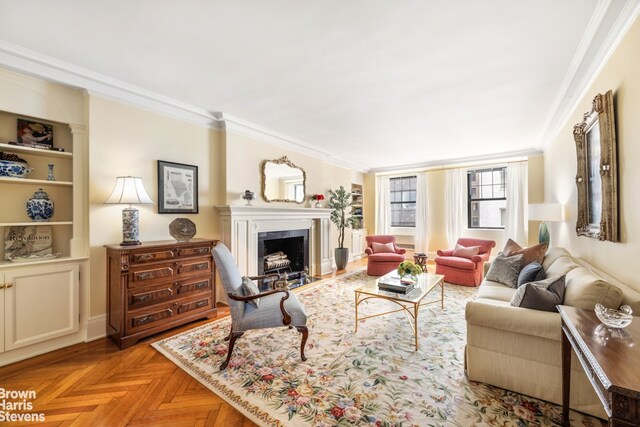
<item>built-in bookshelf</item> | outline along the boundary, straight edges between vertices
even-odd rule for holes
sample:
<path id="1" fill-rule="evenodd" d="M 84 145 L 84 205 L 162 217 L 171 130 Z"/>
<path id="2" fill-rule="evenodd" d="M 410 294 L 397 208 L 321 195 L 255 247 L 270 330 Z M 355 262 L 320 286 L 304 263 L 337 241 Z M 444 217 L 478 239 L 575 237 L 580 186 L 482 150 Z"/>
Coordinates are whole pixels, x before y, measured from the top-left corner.
<path id="1" fill-rule="evenodd" d="M 354 219 L 354 229 L 364 229 L 364 218 L 363 211 L 364 203 L 363 186 L 360 184 L 351 184 L 351 195 L 352 201 L 351 210 L 351 214 Z"/>

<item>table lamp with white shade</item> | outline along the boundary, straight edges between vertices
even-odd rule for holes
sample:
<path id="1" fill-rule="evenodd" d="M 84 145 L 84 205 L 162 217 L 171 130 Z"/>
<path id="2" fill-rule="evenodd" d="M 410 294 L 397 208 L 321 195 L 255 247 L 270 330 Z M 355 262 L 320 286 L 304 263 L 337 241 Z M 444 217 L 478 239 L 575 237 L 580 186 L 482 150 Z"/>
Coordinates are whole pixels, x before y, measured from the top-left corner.
<path id="1" fill-rule="evenodd" d="M 137 209 L 131 205 L 136 204 L 152 204 L 153 201 L 145 190 L 142 181 L 140 177 L 122 176 L 117 178 L 115 186 L 111 194 L 104 203 L 107 204 L 128 204 L 129 206 L 122 210 L 123 232 L 123 240 L 121 245 L 125 246 L 132 245 L 140 245 L 139 236 L 139 213 Z"/>
<path id="2" fill-rule="evenodd" d="M 561 204 L 553 203 L 545 203 L 541 204 L 528 204 L 528 219 L 534 221 L 541 221 L 539 228 L 539 243 L 546 242 L 548 245 L 550 241 L 550 234 L 548 229 L 547 222 L 561 222 L 564 218 L 563 206 Z"/>

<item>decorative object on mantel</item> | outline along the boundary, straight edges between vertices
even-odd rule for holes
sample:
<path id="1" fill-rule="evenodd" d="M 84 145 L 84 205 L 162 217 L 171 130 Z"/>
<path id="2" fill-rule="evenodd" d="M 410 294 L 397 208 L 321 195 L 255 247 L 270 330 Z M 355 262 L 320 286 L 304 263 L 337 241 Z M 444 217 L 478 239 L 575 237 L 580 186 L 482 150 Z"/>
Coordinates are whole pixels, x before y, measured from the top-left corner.
<path id="1" fill-rule="evenodd" d="M 343 185 L 336 190 L 329 190 L 329 196 L 328 207 L 333 209 L 330 216 L 331 220 L 338 228 L 338 247 L 334 251 L 336 265 L 339 271 L 344 269 L 348 263 L 349 255 L 349 248 L 344 248 L 345 228 L 351 228 L 354 224 L 354 219 L 347 210 L 352 205 L 351 194 L 346 191 Z"/>
<path id="2" fill-rule="evenodd" d="M 48 163 L 48 175 L 47 180 L 50 181 L 55 181 L 54 173 L 53 172 L 54 168 L 54 164 L 50 163 L 49 165 Z"/>
<path id="3" fill-rule="evenodd" d="M 251 201 L 255 199 L 255 197 L 256 193 L 247 189 L 243 194 L 241 197 L 242 199 L 247 201 L 246 205 L 244 206 L 252 206 Z"/>
<path id="4" fill-rule="evenodd" d="M 615 119 L 612 90 L 604 94 L 597 94 L 593 101 L 591 111 L 585 114 L 582 122 L 575 125 L 573 131 L 577 154 L 577 169 L 576 182 L 578 193 L 578 207 L 576 229 L 578 236 L 583 236 L 616 242 L 619 242 L 618 217 L 617 146 L 615 128 Z"/>
<path id="5" fill-rule="evenodd" d="M 274 202 L 287 202 L 301 204 L 305 202 L 306 186 L 306 172 L 301 168 L 292 163 L 286 156 L 277 159 L 264 161 L 262 167 L 262 196 L 265 201 L 269 203 Z"/>
<path id="6" fill-rule="evenodd" d="M 29 167 L 27 161 L 14 154 L 11 154 L 0 152 L 0 176 L 12 177 L 16 177 L 23 178 L 30 173 L 33 169 Z"/>
<path id="7" fill-rule="evenodd" d="M 322 207 L 322 203 L 321 203 L 325 198 L 323 194 L 315 194 L 311 196 L 311 200 L 315 201 L 315 203 L 313 206 L 317 208 L 321 208 Z"/>
<path id="8" fill-rule="evenodd" d="M 121 245 L 125 246 L 130 245 L 140 245 L 139 236 L 139 211 L 130 205 L 135 204 L 152 204 L 153 200 L 149 196 L 144 188 L 141 178 L 129 176 L 119 176 L 112 192 L 104 204 L 128 204 L 129 206 L 122 210 L 123 234 L 123 240 Z"/>
<path id="9" fill-rule="evenodd" d="M 48 221 L 54 214 L 54 202 L 50 199 L 48 194 L 40 187 L 26 203 L 27 215 L 32 221 L 43 222 Z"/>
<path id="10" fill-rule="evenodd" d="M 198 213 L 198 166 L 157 160 L 158 186 L 158 213 L 162 214 L 169 213 Z"/>
<path id="11" fill-rule="evenodd" d="M 51 150 L 53 147 L 53 126 L 46 124 L 23 119 L 17 119 L 17 145 L 28 147 Z"/>
<path id="12" fill-rule="evenodd" d="M 16 262 L 47 259 L 53 257 L 52 250 L 51 226 L 37 226 L 10 226 L 5 228 L 5 244 L 4 259 Z"/>
<path id="13" fill-rule="evenodd" d="M 563 208 L 562 204 L 550 203 L 546 203 L 542 204 L 528 204 L 528 219 L 531 221 L 541 221 L 539 227 L 539 243 L 547 243 L 548 246 L 550 242 L 550 234 L 548 229 L 547 222 L 562 222 L 564 217 Z"/>
<path id="14" fill-rule="evenodd" d="M 190 220 L 186 218 L 177 218 L 170 223 L 169 228 L 169 232 L 171 236 L 179 242 L 188 242 L 195 236 L 196 232 L 196 227 L 194 223 Z"/>

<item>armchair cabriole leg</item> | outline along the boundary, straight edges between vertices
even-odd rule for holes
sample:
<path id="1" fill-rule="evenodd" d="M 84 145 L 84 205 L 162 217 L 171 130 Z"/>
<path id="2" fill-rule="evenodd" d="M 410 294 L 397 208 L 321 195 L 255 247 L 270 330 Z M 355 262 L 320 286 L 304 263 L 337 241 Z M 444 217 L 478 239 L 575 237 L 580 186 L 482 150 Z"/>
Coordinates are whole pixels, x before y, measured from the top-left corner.
<path id="1" fill-rule="evenodd" d="M 231 332 L 230 334 L 229 345 L 228 354 L 226 360 L 221 364 L 220 369 L 221 371 L 226 369 L 227 366 L 231 358 L 235 343 L 236 340 L 243 335 L 243 332 Z"/>
<path id="2" fill-rule="evenodd" d="M 308 328 L 305 326 L 296 326 L 296 329 L 302 334 L 301 347 L 300 349 L 301 353 L 301 359 L 304 361 L 308 360 L 304 354 L 304 350 L 308 336 Z"/>
<path id="3" fill-rule="evenodd" d="M 224 338 L 224 341 L 229 341 L 229 339 L 230 339 L 233 332 L 232 326 L 231 328 L 230 326 L 230 331 L 228 335 Z"/>

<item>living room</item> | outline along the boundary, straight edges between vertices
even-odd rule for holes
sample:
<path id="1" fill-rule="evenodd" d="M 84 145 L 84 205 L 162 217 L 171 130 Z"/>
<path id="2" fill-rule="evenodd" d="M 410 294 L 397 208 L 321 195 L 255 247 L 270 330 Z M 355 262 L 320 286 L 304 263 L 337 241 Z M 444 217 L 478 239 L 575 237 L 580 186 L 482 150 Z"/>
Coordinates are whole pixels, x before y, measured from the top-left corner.
<path id="1" fill-rule="evenodd" d="M 4 288 L 0 361 L 0 388 L 37 391 L 33 412 L 44 413 L 48 422 L 100 425 L 182 423 L 321 425 L 287 412 L 288 421 L 266 419 L 231 398 L 215 394 L 152 347 L 151 343 L 210 323 L 219 335 L 229 312 L 221 277 L 216 277 L 212 317 L 148 336 L 122 350 L 109 338 L 111 262 L 104 247 L 123 242 L 123 205 L 107 203 L 118 177 L 138 176 L 152 202 L 136 204 L 142 245 L 174 239 L 169 224 L 186 217 L 197 238 L 220 241 L 230 248 L 242 275 L 259 275 L 256 249 L 248 243 L 256 231 L 277 229 L 263 221 L 283 219 L 310 225 L 309 274 L 328 282 L 327 290 L 366 278 L 365 235 L 392 234 L 410 261 L 414 252 L 426 252 L 432 274 L 437 250 L 452 249 L 458 237 L 493 240 L 492 260 L 512 237 L 523 246 L 537 245 L 540 222 L 517 216 L 519 238 L 500 227 L 468 227 L 466 187 L 454 197 L 449 175 L 524 164 L 526 178 L 519 206 L 553 204 L 564 207 L 562 219 L 548 222 L 552 248 L 563 248 L 637 292 L 640 288 L 634 269 L 640 241 L 635 193 L 639 103 L 640 1 L 577 1 L 561 6 L 549 2 L 533 7 L 492 0 L 489 5 L 443 6 L 433 2 L 344 6 L 294 5 L 287 1 L 272 5 L 190 4 L 172 14 L 166 5 L 48 5 L 43 2 L 0 1 L 0 151 L 13 152 L 9 143 L 17 140 L 16 119 L 53 126 L 53 146 L 66 150 L 39 157 L 20 147 L 16 154 L 29 160 L 33 185 L 2 177 L 3 230 L 28 223 L 24 205 L 41 186 L 55 203 L 50 235 L 54 243 L 48 259 L 20 264 L 7 259 L 0 264 L 0 284 L 12 283 L 13 275 L 44 267 L 63 278 L 75 274 L 72 285 L 45 291 L 33 284 L 30 298 L 13 307 Z M 576 233 L 579 211 L 574 128 L 591 109 L 594 96 L 613 90 L 617 152 L 617 241 L 593 239 Z M 422 418 L 399 420 L 358 417 L 354 405 L 340 407 L 323 423 L 403 425 L 477 425 L 506 422 L 518 425 L 559 422 L 561 404 L 538 403 L 539 415 L 503 407 L 515 394 L 493 391 L 482 396 L 507 413 L 491 420 L 438 415 L 437 411 L 457 398 L 436 392 L 397 398 L 424 403 Z M 347 230 L 345 242 L 351 261 L 345 272 L 336 268 L 333 249 L 339 246 L 338 230 L 330 221 L 329 190 L 362 188 L 363 230 Z M 412 227 L 395 227 L 383 212 L 390 203 L 385 181 L 424 174 L 426 203 Z M 191 210 L 160 212 L 160 162 L 196 168 L 196 206 Z M 295 203 L 265 200 L 263 164 L 285 157 L 305 174 L 304 198 Z M 398 342 L 396 358 L 413 358 L 411 331 L 399 313 L 386 333 L 378 323 L 359 322 L 356 336 L 363 340 L 370 323 L 372 330 Z M 441 320 L 466 329 L 463 301 L 476 297 L 476 289 L 447 284 Z M 448 47 L 444 50 L 436 37 L 428 41 L 396 39 L 391 33 L 432 35 L 444 32 L 435 16 L 458 30 L 446 31 Z M 202 7 L 219 27 L 206 38 L 189 25 L 167 29 L 191 15 L 201 29 L 208 25 L 197 9 Z M 320 311 L 350 314 L 347 323 L 352 335 L 354 292 L 335 291 L 346 299 Z M 32 324 L 49 323 L 54 330 L 34 339 L 8 327 L 26 320 L 33 336 Z M 297 332 L 269 330 L 273 341 L 291 343 L 292 362 L 299 363 Z M 305 366 L 313 367 L 321 343 L 310 326 Z M 29 16 L 34 4 L 40 9 L 39 30 L 25 31 L 17 16 Z M 236 342 L 236 355 L 255 350 L 254 335 L 248 332 Z M 592 425 L 596 417 L 572 410 L 574 425 Z M 54 301 L 67 309 L 64 320 L 46 318 Z M 463 198 L 463 224 L 452 220 L 455 198 Z M 310 313 L 303 296 L 319 292 L 313 283 L 295 292 Z M 420 63 L 416 52 L 433 47 L 431 62 Z M 134 408 L 136 401 L 154 408 L 156 419 Z M 456 381 L 465 381 L 462 355 L 456 362 Z M 449 343 L 428 337 L 419 345 L 441 345 L 445 353 Z M 132 28 L 117 38 L 114 33 L 122 19 Z M 142 367 L 150 365 L 147 377 L 125 371 Z M 465 332 L 441 329 L 458 338 L 463 349 Z M 283 57 L 292 55 L 311 66 L 293 65 Z M 211 364 L 217 368 L 227 354 L 226 346 Z M 287 26 L 269 25 L 277 16 L 287 17 Z M 310 196 L 320 194 L 326 198 L 317 209 Z M 529 52 L 509 40 L 531 41 Z M 249 208 L 243 196 L 247 190 L 256 194 Z M 159 28 L 133 28 L 136 19 Z M 294 34 L 301 38 L 300 43 L 279 44 Z M 422 34 L 420 19 L 427 19 L 432 29 Z M 435 75 L 441 80 L 420 80 L 418 74 Z M 459 60 L 467 54 L 477 61 L 475 65 Z M 457 69 L 436 68 L 451 61 Z M 212 90 L 201 89 L 208 76 Z M 330 87 L 334 73 L 343 77 Z M 402 80 L 421 82 L 403 87 Z M 374 350 L 383 345 L 371 340 Z"/>

